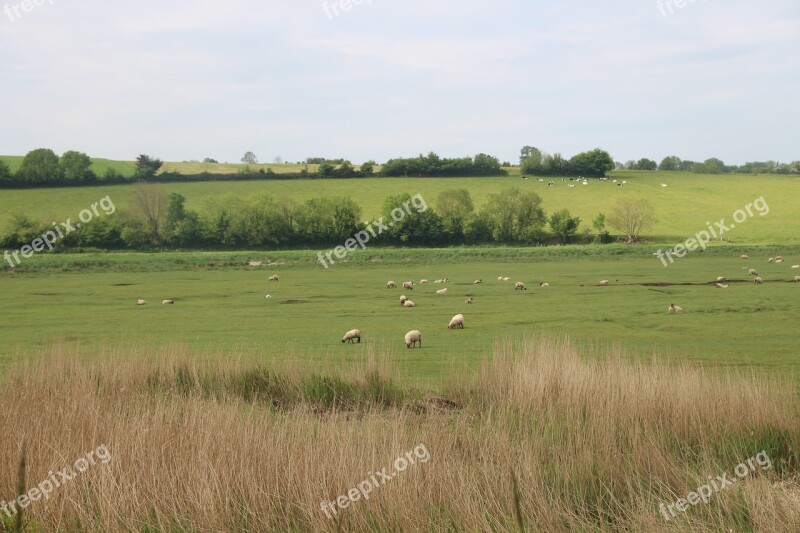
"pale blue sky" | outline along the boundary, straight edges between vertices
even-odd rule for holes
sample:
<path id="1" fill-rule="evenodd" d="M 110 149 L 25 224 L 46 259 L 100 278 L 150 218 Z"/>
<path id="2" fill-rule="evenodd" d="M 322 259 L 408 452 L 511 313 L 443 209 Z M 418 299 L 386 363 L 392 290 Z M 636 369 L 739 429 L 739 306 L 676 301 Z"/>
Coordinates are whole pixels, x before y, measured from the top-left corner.
<path id="1" fill-rule="evenodd" d="M 525 143 L 566 156 L 600 146 L 620 161 L 646 156 L 657 160 L 672 154 L 695 161 L 717 156 L 729 163 L 771 159 L 784 162 L 800 159 L 797 126 L 800 115 L 800 7 L 798 0 L 687 0 L 685 6 L 659 9 L 657 0 L 558 1 L 366 0 L 343 11 L 345 0 L 193 1 L 35 0 L 44 3 L 25 13 L 19 0 L 0 1 L 0 154 L 22 154 L 39 147 L 82 150 L 93 156 L 128 160 L 143 152 L 172 162 L 210 157 L 235 163 L 250 149 L 265 163 L 278 156 L 290 162 L 314 155 L 379 161 L 433 150 L 443 156 L 467 156 L 483 151 L 514 162 Z"/>

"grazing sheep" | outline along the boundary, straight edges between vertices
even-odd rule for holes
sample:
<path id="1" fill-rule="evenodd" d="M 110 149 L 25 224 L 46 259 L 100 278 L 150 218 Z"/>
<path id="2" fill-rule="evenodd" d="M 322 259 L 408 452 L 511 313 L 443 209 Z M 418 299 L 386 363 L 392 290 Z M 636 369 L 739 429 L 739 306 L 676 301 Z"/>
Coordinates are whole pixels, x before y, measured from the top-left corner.
<path id="1" fill-rule="evenodd" d="M 763 278 L 759 276 L 756 276 L 754 279 L 754 284 L 763 284 L 764 282 Z"/>
<path id="2" fill-rule="evenodd" d="M 420 284 L 427 284 L 430 282 L 426 279 L 421 279 L 420 282 Z"/>
<path id="3" fill-rule="evenodd" d="M 420 331 L 416 330 L 412 330 L 406 333 L 404 338 L 407 348 L 410 348 L 418 343 L 421 349 L 421 335 Z"/>
<path id="4" fill-rule="evenodd" d="M 482 284 L 482 279 L 477 279 L 472 283 L 475 284 Z"/>
<path id="5" fill-rule="evenodd" d="M 800 264 L 795 264 L 797 265 L 792 265 L 791 268 L 794 269 L 800 269 Z"/>
<path id="6" fill-rule="evenodd" d="M 358 329 L 353 329 L 345 333 L 345 334 L 341 340 L 342 343 L 348 342 L 353 343 L 354 339 L 357 339 L 357 343 L 361 343 L 361 331 Z"/>
<path id="7" fill-rule="evenodd" d="M 395 281 L 388 281 L 387 284 L 387 288 L 397 288 L 397 285 Z"/>
<path id="8" fill-rule="evenodd" d="M 775 258 L 770 257 L 768 260 L 768 263 L 772 263 L 774 259 Z"/>
<path id="9" fill-rule="evenodd" d="M 606 279 L 599 281 L 599 285 L 604 286 L 608 286 L 609 282 L 610 281 Z"/>
<path id="10" fill-rule="evenodd" d="M 263 262 L 262 261 L 258 261 L 250 260 L 252 261 L 248 261 L 248 266 L 254 266 L 252 267 L 262 266 L 263 264 Z"/>
<path id="11" fill-rule="evenodd" d="M 446 295 L 448 291 L 447 287 L 436 291 L 436 294 L 439 295 Z"/>
<path id="12" fill-rule="evenodd" d="M 174 300 L 168 299 L 166 299 L 162 301 L 163 306 L 164 305 L 173 304 L 175 303 Z"/>
<path id="13" fill-rule="evenodd" d="M 668 313 L 679 313 L 683 312 L 683 308 L 675 305 L 671 303 L 668 309 Z"/>
<path id="14" fill-rule="evenodd" d="M 776 262 L 781 262 L 785 259 L 781 256 L 776 256 L 775 259 Z"/>
<path id="15" fill-rule="evenodd" d="M 800 283 L 800 276 L 795 276 L 794 278 L 794 282 L 796 283 Z"/>
<path id="16" fill-rule="evenodd" d="M 265 297 L 265 299 L 272 299 L 272 296 L 270 294 L 266 294 Z"/>
<path id="17" fill-rule="evenodd" d="M 527 289 L 524 283 L 522 282 L 516 282 L 515 285 L 515 290 L 527 290 Z"/>
<path id="18" fill-rule="evenodd" d="M 405 281 L 404 283 L 403 281 L 403 289 L 413 290 L 413 282 L 409 281 Z"/>
<path id="19" fill-rule="evenodd" d="M 448 329 L 464 329 L 464 318 L 463 314 L 456 314 L 451 320 L 448 325 Z"/>
<path id="20" fill-rule="evenodd" d="M 669 186 L 665 183 L 661 183 L 661 187 L 663 188 L 667 188 Z"/>
<path id="21" fill-rule="evenodd" d="M 758 276 L 758 274 L 756 270 L 751 268 L 749 269 L 748 270 L 748 274 L 754 276 Z"/>
<path id="22" fill-rule="evenodd" d="M 465 301 L 465 304 L 473 304 L 473 299 L 472 297 L 468 297 Z M 799 275 L 798 277 L 800 277 Z"/>
<path id="23" fill-rule="evenodd" d="M 403 306 L 409 308 L 411 308 L 415 307 L 415 303 L 409 299 L 408 299 L 403 302 Z"/>
<path id="24" fill-rule="evenodd" d="M 743 260 L 748 260 L 749 258 L 749 256 L 745 254 L 744 254 L 739 257 Z"/>
<path id="25" fill-rule="evenodd" d="M 714 284 L 715 288 L 720 288 L 725 289 L 723 288 L 728 288 L 728 285 L 720 282 L 717 282 Z"/>
<path id="26" fill-rule="evenodd" d="M 139 298 L 141 299 L 137 299 L 137 301 L 136 305 L 146 305 L 147 303 L 147 301 L 143 299 Z"/>
<path id="27" fill-rule="evenodd" d="M 405 295 L 401 295 L 400 297 L 400 301 L 401 305 L 405 303 L 408 299 Z"/>
<path id="28" fill-rule="evenodd" d="M 775 261 L 776 264 L 780 264 L 784 262 L 785 261 L 781 258 L 776 258 Z"/>
<path id="29" fill-rule="evenodd" d="M 497 280 L 499 281 L 503 281 L 503 276 L 498 276 Z"/>
<path id="30" fill-rule="evenodd" d="M 268 279 L 268 281 L 278 281 L 279 279 L 277 275 L 271 275 Z"/>
<path id="31" fill-rule="evenodd" d="M 549 283 L 545 282 L 540 282 L 540 286 L 541 288 L 545 288 L 550 286 Z"/>
<path id="32" fill-rule="evenodd" d="M 442 278 L 434 281 L 434 284 L 439 284 L 443 282 Z"/>
<path id="33" fill-rule="evenodd" d="M 716 279 L 717 282 L 723 283 L 727 281 L 726 277 L 721 276 Z"/>

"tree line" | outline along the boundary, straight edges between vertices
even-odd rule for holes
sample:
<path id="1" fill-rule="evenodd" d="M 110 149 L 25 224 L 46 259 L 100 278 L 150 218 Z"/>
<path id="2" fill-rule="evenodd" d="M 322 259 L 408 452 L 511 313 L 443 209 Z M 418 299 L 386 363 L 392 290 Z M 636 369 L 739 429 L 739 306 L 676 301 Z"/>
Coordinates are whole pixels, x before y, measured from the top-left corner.
<path id="1" fill-rule="evenodd" d="M 690 172 L 698 174 L 730 174 L 734 173 L 747 174 L 800 174 L 800 161 L 793 161 L 789 163 L 780 163 L 775 161 L 757 162 L 747 162 L 742 165 L 727 165 L 721 160 L 717 158 L 710 158 L 700 162 L 682 159 L 676 156 L 666 156 L 660 163 L 648 158 L 642 158 L 637 161 L 630 160 L 625 163 L 615 162 L 615 168 L 619 170 L 662 171 L 677 171 Z"/>
<path id="2" fill-rule="evenodd" d="M 362 208 L 350 197 L 313 198 L 301 203 L 259 192 L 244 198 L 232 195 L 206 197 L 198 210 L 187 209 L 185 197 L 177 193 L 168 194 L 162 185 L 140 183 L 135 185 L 128 209 L 118 209 L 113 217 L 98 218 L 66 236 L 57 246 L 65 248 L 86 248 L 150 250 L 170 247 L 201 248 L 250 249 L 256 247 L 283 248 L 338 245 L 369 224 L 362 219 Z M 542 198 L 534 192 L 512 188 L 489 195 L 482 209 L 476 211 L 469 190 L 452 189 L 441 192 L 433 205 L 395 221 L 391 218 L 392 210 L 410 200 L 410 194 L 388 196 L 383 203 L 382 216 L 393 223 L 381 236 L 379 242 L 388 245 L 437 246 L 461 244 L 511 244 L 538 245 L 614 241 L 606 228 L 606 224 L 625 233 L 624 223 L 632 219 L 629 213 L 599 214 L 592 222 L 593 231 L 588 227 L 579 233 L 582 220 L 564 209 L 548 214 L 541 208 Z M 39 221 L 22 214 L 12 215 L 9 231 L 0 236 L 0 248 L 15 249 L 27 244 L 50 228 L 50 221 Z"/>

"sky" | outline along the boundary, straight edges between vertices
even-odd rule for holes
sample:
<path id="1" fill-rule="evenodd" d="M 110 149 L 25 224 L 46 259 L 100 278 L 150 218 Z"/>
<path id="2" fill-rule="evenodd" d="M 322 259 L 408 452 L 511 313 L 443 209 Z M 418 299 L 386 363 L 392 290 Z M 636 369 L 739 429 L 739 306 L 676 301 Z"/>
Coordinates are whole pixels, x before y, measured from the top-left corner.
<path id="1" fill-rule="evenodd" d="M 196 0 L 123 2 L 119 0 L 0 0 L 0 155 L 23 155 L 34 148 L 83 151 L 94 157 L 130 160 L 143 153 L 169 161 L 213 159 L 238 163 L 245 151 L 253 151 L 261 162 L 304 160 L 307 156 L 344 157 L 356 163 L 436 152 L 445 158 L 487 153 L 514 164 L 524 144 L 567 157 L 600 146 L 617 161 L 673 155 L 696 161 L 716 156 L 731 165 L 755 160 L 800 161 L 797 126 L 800 113 L 800 4 L 797 0 L 546 0 L 474 2 L 466 0 Z"/>

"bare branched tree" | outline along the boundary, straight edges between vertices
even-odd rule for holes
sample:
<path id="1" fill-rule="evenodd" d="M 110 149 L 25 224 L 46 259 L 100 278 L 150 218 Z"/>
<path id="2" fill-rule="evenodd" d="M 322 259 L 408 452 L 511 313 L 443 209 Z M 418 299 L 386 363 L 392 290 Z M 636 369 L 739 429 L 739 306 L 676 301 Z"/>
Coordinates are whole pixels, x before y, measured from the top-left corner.
<path id="1" fill-rule="evenodd" d="M 657 221 L 654 210 L 650 204 L 644 199 L 638 200 L 620 200 L 618 204 L 612 209 L 611 214 L 607 216 L 606 223 L 612 228 L 623 234 L 627 237 L 627 243 L 632 244 L 638 242 L 642 232 L 654 226 Z"/>
<path id="2" fill-rule="evenodd" d="M 153 245 L 157 246 L 163 243 L 165 235 L 165 222 L 169 200 L 168 195 L 164 187 L 160 185 L 141 183 L 137 183 L 134 187 L 131 202 L 131 207 L 135 215 L 141 219 L 145 226 L 149 242 Z"/>

